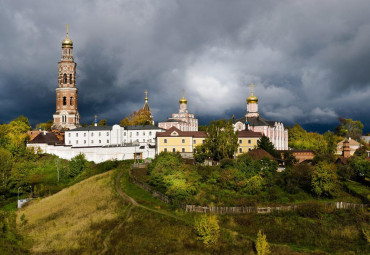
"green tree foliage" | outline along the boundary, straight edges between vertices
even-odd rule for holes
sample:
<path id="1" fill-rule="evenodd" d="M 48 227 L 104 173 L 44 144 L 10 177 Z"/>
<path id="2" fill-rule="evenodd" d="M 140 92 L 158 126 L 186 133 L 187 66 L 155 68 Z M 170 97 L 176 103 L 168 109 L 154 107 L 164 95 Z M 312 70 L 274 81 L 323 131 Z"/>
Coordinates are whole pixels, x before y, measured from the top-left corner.
<path id="1" fill-rule="evenodd" d="M 208 152 L 205 144 L 202 144 L 195 147 L 193 152 L 193 156 L 196 162 L 201 163 L 203 163 L 205 160 L 206 159 L 211 157 L 211 154 Z"/>
<path id="2" fill-rule="evenodd" d="M 13 155 L 17 157 L 22 156 L 25 154 L 26 150 L 26 144 L 29 138 L 27 134 L 27 131 L 31 130 L 31 127 L 27 118 L 21 115 L 17 118 L 11 121 L 7 126 L 8 130 L 6 140 L 7 142 L 6 147 Z"/>
<path id="3" fill-rule="evenodd" d="M 1 254 L 7 255 L 20 254 L 27 254 L 29 253 L 23 246 L 25 240 L 24 239 L 17 229 L 16 222 L 16 216 L 15 212 L 9 212 L 0 210 L 0 248 Z"/>
<path id="4" fill-rule="evenodd" d="M 370 161 L 369 161 L 364 157 L 355 155 L 350 158 L 349 163 L 350 168 L 354 171 L 356 175 L 362 178 L 363 178 L 365 177 L 370 178 Z"/>
<path id="5" fill-rule="evenodd" d="M 268 242 L 265 234 L 263 234 L 261 230 L 259 230 L 256 241 L 255 246 L 256 250 L 258 255 L 266 255 L 271 253 L 270 250 L 270 246 Z"/>
<path id="6" fill-rule="evenodd" d="M 321 162 L 316 165 L 312 174 L 312 178 L 311 182 L 312 186 L 312 190 L 315 195 L 320 196 L 333 197 L 336 195 L 338 182 L 337 181 L 337 174 L 336 172 L 337 170 L 335 165 L 331 163 L 329 164 L 325 162 Z"/>
<path id="7" fill-rule="evenodd" d="M 293 154 L 293 152 L 291 151 L 287 151 L 283 153 L 283 156 L 285 167 L 291 167 L 297 163 L 298 161 Z"/>
<path id="8" fill-rule="evenodd" d="M 234 132 L 232 120 L 227 121 L 223 119 L 223 120 L 212 121 L 210 125 L 207 129 L 206 134 L 205 146 L 206 150 L 210 155 L 213 160 L 218 161 L 225 158 L 233 158 L 238 147 L 238 142 L 237 134 Z"/>
<path id="9" fill-rule="evenodd" d="M 312 177 L 313 167 L 307 164 L 296 164 L 298 165 L 291 166 L 286 168 L 286 169 L 283 173 L 283 177 L 284 181 L 283 188 L 290 193 L 294 194 L 300 192 L 298 191 L 303 190 L 307 192 L 311 192 L 311 183 Z"/>
<path id="10" fill-rule="evenodd" d="M 149 183 L 154 186 L 162 192 L 171 197 L 176 202 L 184 202 L 196 193 L 198 184 L 200 179 L 201 178 L 197 172 L 193 170 L 191 166 L 185 165 L 179 153 L 162 152 L 154 159 L 152 163 L 148 165 L 149 177 Z"/>
<path id="11" fill-rule="evenodd" d="M 333 132 L 329 131 L 322 135 L 318 133 L 312 132 L 308 132 L 299 125 L 295 124 L 293 128 L 289 129 L 289 138 L 288 136 L 289 141 L 288 143 L 290 148 L 300 150 L 313 150 L 315 153 L 325 155 L 330 155 L 334 154 L 338 143 L 342 138 L 333 134 Z"/>
<path id="12" fill-rule="evenodd" d="M 351 119 L 349 119 L 339 118 L 339 124 L 335 129 L 335 133 L 339 136 L 346 137 L 350 137 L 359 141 L 362 135 L 363 130 L 364 126 L 360 121 L 355 121 Z"/>
<path id="13" fill-rule="evenodd" d="M 195 218 L 195 221 L 194 228 L 199 240 L 203 241 L 203 242 L 206 246 L 210 246 L 216 244 L 218 240 L 220 232 L 220 229 L 216 215 L 211 215 L 201 214 Z"/>
<path id="14" fill-rule="evenodd" d="M 44 123 L 40 123 L 36 125 L 36 129 L 39 130 L 41 127 L 41 130 L 44 130 L 51 131 L 51 127 L 53 126 L 54 122 L 53 120 L 50 120 Z"/>
<path id="15" fill-rule="evenodd" d="M 274 157 L 276 158 L 280 158 L 281 156 L 279 152 L 277 152 L 273 144 L 267 136 L 263 135 L 257 142 L 257 147 L 258 149 L 262 149 L 266 151 Z"/>
<path id="16" fill-rule="evenodd" d="M 88 162 L 85 158 L 85 155 L 81 153 L 80 154 L 71 159 L 71 160 L 68 165 L 68 173 L 70 177 L 74 177 L 78 175 L 88 167 Z"/>
<path id="17" fill-rule="evenodd" d="M 127 117 L 122 120 L 121 119 L 120 125 L 122 126 L 141 125 L 151 125 L 153 121 L 153 119 L 150 111 L 148 111 L 143 108 L 136 112 L 136 110 Z"/>
<path id="18" fill-rule="evenodd" d="M 0 149 L 0 168 L 1 180 L 2 178 L 1 184 L 5 186 L 9 177 L 10 173 L 13 163 L 13 159 L 12 155 L 8 150 L 1 148 Z"/>

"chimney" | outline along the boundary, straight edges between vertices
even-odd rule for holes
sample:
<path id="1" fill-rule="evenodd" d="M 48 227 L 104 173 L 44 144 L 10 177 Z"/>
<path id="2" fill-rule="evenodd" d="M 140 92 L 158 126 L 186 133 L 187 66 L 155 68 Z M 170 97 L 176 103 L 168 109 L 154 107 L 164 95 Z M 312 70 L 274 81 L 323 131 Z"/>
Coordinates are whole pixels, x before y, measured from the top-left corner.
<path id="1" fill-rule="evenodd" d="M 351 156 L 350 153 L 349 141 L 346 138 L 343 143 L 343 147 L 342 156 L 345 158 L 349 158 Z"/>

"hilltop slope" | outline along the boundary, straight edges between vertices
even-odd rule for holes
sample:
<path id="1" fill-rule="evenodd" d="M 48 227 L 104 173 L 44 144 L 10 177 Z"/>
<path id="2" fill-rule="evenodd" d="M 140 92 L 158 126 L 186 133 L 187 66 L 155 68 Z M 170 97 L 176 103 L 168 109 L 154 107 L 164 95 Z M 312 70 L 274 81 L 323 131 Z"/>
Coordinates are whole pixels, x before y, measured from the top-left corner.
<path id="1" fill-rule="evenodd" d="M 63 190 L 56 194 L 38 201 L 34 201 L 28 206 L 18 212 L 18 222 L 22 222 L 20 219 L 23 214 L 27 223 L 22 227 L 22 231 L 26 236 L 32 240 L 31 252 L 38 253 L 79 253 L 83 252 L 90 253 L 97 250 L 102 249 L 102 243 L 106 234 L 117 224 L 120 216 L 119 209 L 123 202 L 113 193 L 112 182 L 113 170 L 90 178 Z"/>

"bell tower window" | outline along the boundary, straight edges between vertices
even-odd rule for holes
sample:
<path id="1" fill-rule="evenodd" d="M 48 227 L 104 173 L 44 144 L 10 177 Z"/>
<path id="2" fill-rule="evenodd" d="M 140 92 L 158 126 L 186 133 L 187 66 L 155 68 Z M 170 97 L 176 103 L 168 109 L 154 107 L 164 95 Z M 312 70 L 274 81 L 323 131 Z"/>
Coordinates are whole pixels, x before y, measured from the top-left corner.
<path id="1" fill-rule="evenodd" d="M 63 83 L 66 84 L 67 82 L 67 74 L 64 74 L 63 77 Z"/>
<path id="2" fill-rule="evenodd" d="M 72 74 L 70 74 L 69 77 L 69 83 L 72 84 Z"/>
<path id="3" fill-rule="evenodd" d="M 70 105 L 73 106 L 73 97 L 70 97 Z"/>
<path id="4" fill-rule="evenodd" d="M 63 98 L 63 105 L 65 106 L 67 104 L 67 100 L 65 96 Z"/>

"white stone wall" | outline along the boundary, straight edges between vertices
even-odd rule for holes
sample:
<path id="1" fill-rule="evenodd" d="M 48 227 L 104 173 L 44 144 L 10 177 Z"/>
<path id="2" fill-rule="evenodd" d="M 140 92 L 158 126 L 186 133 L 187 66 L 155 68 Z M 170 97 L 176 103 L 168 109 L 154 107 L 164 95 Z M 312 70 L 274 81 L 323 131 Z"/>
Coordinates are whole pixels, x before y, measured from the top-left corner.
<path id="1" fill-rule="evenodd" d="M 135 153 L 139 159 L 141 154 L 141 159 L 155 158 L 155 148 L 151 148 L 147 145 L 129 146 L 105 147 L 83 147 L 62 146 L 58 146 L 43 144 L 28 144 L 27 147 L 34 147 L 36 151 L 38 147 L 43 151 L 41 152 L 55 155 L 61 158 L 69 160 L 81 153 L 83 153 L 88 161 L 92 161 L 96 163 L 103 162 L 109 160 L 121 160 L 134 159 Z"/>

